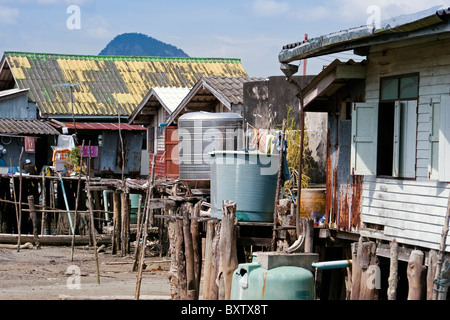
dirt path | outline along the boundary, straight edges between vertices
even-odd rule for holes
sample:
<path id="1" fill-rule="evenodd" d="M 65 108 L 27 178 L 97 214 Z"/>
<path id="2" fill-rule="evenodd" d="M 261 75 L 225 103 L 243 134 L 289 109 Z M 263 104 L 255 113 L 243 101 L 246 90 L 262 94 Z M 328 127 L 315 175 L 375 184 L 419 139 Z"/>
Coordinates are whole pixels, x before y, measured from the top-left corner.
<path id="1" fill-rule="evenodd" d="M 134 260 L 134 254 L 130 254 L 125 257 L 120 257 L 120 254 L 114 255 L 107 249 L 99 254 L 100 284 L 97 283 L 96 268 L 93 249 L 85 247 L 75 247 L 73 262 L 71 259 L 71 248 L 60 246 L 56 247 L 44 246 L 40 249 L 23 249 L 19 252 L 15 249 L 0 249 L 0 300 L 49 300 L 85 298 L 101 299 L 106 297 L 133 298 L 136 286 L 137 272 L 131 272 Z M 167 272 L 170 266 L 169 259 L 157 257 L 145 257 L 146 268 L 143 273 L 140 295 L 142 299 L 170 299 L 170 286 Z"/>

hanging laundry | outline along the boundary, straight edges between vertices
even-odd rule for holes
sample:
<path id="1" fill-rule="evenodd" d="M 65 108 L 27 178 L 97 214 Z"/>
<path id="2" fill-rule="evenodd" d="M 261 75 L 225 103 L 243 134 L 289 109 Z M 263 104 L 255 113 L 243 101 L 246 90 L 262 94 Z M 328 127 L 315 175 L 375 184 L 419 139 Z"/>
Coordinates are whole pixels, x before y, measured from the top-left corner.
<path id="1" fill-rule="evenodd" d="M 33 137 L 25 137 L 25 142 L 24 140 L 25 146 L 25 152 L 32 153 L 36 152 L 35 151 L 35 138 Z"/>

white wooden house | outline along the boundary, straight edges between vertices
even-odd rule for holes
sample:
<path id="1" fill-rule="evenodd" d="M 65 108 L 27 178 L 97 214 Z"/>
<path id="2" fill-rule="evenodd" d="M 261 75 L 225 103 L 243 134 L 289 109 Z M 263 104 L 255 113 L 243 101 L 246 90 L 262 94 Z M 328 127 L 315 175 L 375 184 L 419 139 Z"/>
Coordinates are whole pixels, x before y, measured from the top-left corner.
<path id="1" fill-rule="evenodd" d="M 294 69 L 295 61 L 325 55 L 350 50 L 366 59 L 360 63 L 335 61 L 314 79 L 301 93 L 305 112 L 328 111 L 327 202 L 327 227 L 339 232 L 364 236 L 381 241 L 396 241 L 412 248 L 439 249 L 450 192 L 450 14 L 447 8 L 433 8 L 419 13 L 384 22 L 381 27 L 370 26 L 351 29 L 284 46 L 278 57 L 285 71 Z M 450 245 L 450 235 L 445 241 Z M 448 244 L 445 251 L 450 252 Z"/>

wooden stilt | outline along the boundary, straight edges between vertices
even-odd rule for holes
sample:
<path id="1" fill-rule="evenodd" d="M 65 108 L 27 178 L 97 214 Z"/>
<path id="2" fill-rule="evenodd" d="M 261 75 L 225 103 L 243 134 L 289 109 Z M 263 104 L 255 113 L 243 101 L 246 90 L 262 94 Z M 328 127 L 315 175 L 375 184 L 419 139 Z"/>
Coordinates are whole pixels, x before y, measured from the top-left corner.
<path id="1" fill-rule="evenodd" d="M 186 300 L 187 296 L 186 270 L 186 261 L 184 249 L 183 221 L 178 219 L 176 221 L 176 245 L 177 267 L 177 279 L 179 296 L 180 300 Z M 180 209 L 177 211 L 181 211 L 181 207 Z"/>
<path id="2" fill-rule="evenodd" d="M 362 269 L 357 257 L 361 256 L 363 240 L 360 236 L 358 243 L 353 243 L 352 246 L 352 283 L 351 296 L 351 300 L 359 300 L 361 283 L 361 279 Z"/>
<path id="3" fill-rule="evenodd" d="M 215 228 L 214 221 L 211 220 L 207 222 L 206 238 L 205 247 L 205 256 L 203 282 L 203 300 L 210 300 L 210 289 L 211 285 L 210 283 L 211 279 L 212 259 L 212 251 L 213 243 L 215 236 Z"/>
<path id="4" fill-rule="evenodd" d="M 426 299 L 429 300 L 433 300 L 433 296 L 434 280 L 435 278 L 438 259 L 438 254 L 436 250 L 430 250 L 429 252 L 428 259 L 427 278 L 426 283 L 427 281 L 427 292 Z"/>
<path id="5" fill-rule="evenodd" d="M 209 295 L 209 300 L 218 300 L 219 296 L 219 289 L 217 280 L 219 276 L 219 262 L 220 264 L 219 246 L 221 230 L 221 221 L 216 224 L 214 233 L 215 235 L 212 245 L 211 270 L 210 284 Z"/>
<path id="6" fill-rule="evenodd" d="M 83 164 L 82 162 L 83 156 L 82 150 L 84 150 L 84 139 L 82 142 L 82 146 L 80 152 L 80 156 L 79 165 L 80 171 L 78 177 L 77 191 L 76 194 L 75 204 L 74 223 L 73 221 L 74 227 L 74 231 L 72 234 L 71 259 L 72 263 L 73 261 L 74 251 L 75 239 L 76 229 L 77 231 L 78 209 L 79 200 L 81 185 L 81 179 Z"/>
<path id="7" fill-rule="evenodd" d="M 28 198 L 28 203 L 30 211 L 30 214 L 32 222 L 33 228 L 34 246 L 38 249 L 40 249 L 39 235 L 37 223 L 38 222 L 37 218 L 37 214 L 35 210 L 34 197 L 33 195 L 29 195 Z"/>
<path id="8" fill-rule="evenodd" d="M 129 194 L 127 193 L 122 193 L 121 196 L 121 223 L 122 221 L 121 228 L 121 255 L 122 257 L 126 256 L 129 252 L 129 222 L 129 205 L 128 207 L 129 201 Z"/>
<path id="9" fill-rule="evenodd" d="M 389 285 L 387 293 L 387 296 L 388 300 L 396 300 L 397 291 L 398 279 L 398 244 L 396 240 L 395 239 L 391 242 L 390 247 L 390 272 L 388 280 Z"/>
<path id="10" fill-rule="evenodd" d="M 223 274 L 225 289 L 225 300 L 230 300 L 233 274 L 238 266 L 237 251 L 236 243 L 237 239 L 236 216 L 235 217 L 237 203 L 232 201 L 224 200 L 222 204 L 222 224 L 219 244 L 220 256 L 220 262 L 219 273 Z"/>
<path id="11" fill-rule="evenodd" d="M 408 263 L 407 272 L 407 276 L 409 285 L 408 294 L 408 300 L 420 300 L 423 298 L 423 294 L 425 290 L 425 266 L 423 265 L 424 257 L 424 253 L 419 250 L 413 250 L 410 255 Z"/>
<path id="12" fill-rule="evenodd" d="M 120 211 L 121 205 L 121 199 L 120 194 L 116 191 L 117 192 L 113 192 L 113 224 L 114 230 L 113 228 L 112 247 L 112 254 L 117 254 L 117 252 L 120 248 L 120 243 L 121 243 L 120 239 L 121 219 L 121 215 Z"/>
<path id="13" fill-rule="evenodd" d="M 186 263 L 186 300 L 194 300 L 196 295 L 195 277 L 194 262 L 194 251 L 193 247 L 192 236 L 190 228 L 190 212 L 192 212 L 192 204 L 187 202 L 182 205 L 183 223 L 184 247 Z"/>
<path id="14" fill-rule="evenodd" d="M 360 279 L 361 284 L 359 300 L 378 300 L 379 283 L 378 282 L 380 278 L 379 270 L 378 266 L 379 262 L 376 253 L 376 244 L 373 242 L 364 242 L 362 245 L 361 257 L 358 257 L 358 262 L 362 266 L 361 281 Z"/>
<path id="15" fill-rule="evenodd" d="M 43 210 L 41 218 L 41 229 L 40 234 L 43 235 L 44 235 L 45 218 L 46 214 L 45 210 L 47 205 L 46 192 L 47 194 L 46 189 L 45 172 L 42 173 L 41 192 L 42 202 Z"/>
<path id="16" fill-rule="evenodd" d="M 195 286 L 196 290 L 196 295 L 195 300 L 198 300 L 199 298 L 200 285 L 202 269 L 202 241 L 201 237 L 199 233 L 199 224 L 198 219 L 200 215 L 200 211 L 201 201 L 200 201 L 195 204 L 193 209 L 191 223 L 191 230 L 193 247 L 194 259 Z"/>
<path id="17" fill-rule="evenodd" d="M 22 210 L 22 165 L 21 165 L 24 149 L 22 146 L 21 152 L 19 158 L 19 190 L 18 209 L 19 214 L 18 223 L 18 235 L 17 252 L 21 251 L 20 250 L 21 240 L 21 230 Z"/>

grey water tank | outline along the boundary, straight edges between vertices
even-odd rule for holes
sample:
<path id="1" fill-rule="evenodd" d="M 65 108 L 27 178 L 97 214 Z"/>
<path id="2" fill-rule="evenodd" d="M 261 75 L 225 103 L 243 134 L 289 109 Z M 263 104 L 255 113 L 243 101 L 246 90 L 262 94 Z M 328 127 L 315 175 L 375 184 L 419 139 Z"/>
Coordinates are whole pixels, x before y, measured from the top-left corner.
<path id="1" fill-rule="evenodd" d="M 270 155 L 257 152 L 231 151 L 216 151 L 209 154 L 213 160 L 211 163 L 211 217 L 221 219 L 222 213 L 222 204 L 223 200 L 229 200 L 237 202 L 236 217 L 239 221 L 266 222 L 272 222 L 274 209 L 275 195 L 277 181 L 279 154 Z"/>
<path id="2" fill-rule="evenodd" d="M 210 156 L 207 154 L 216 150 L 243 150 L 243 120 L 242 116 L 236 113 L 219 113 L 197 112 L 183 114 L 178 121 L 178 136 L 179 142 L 178 146 L 179 158 L 179 178 L 182 180 L 210 180 Z"/>

